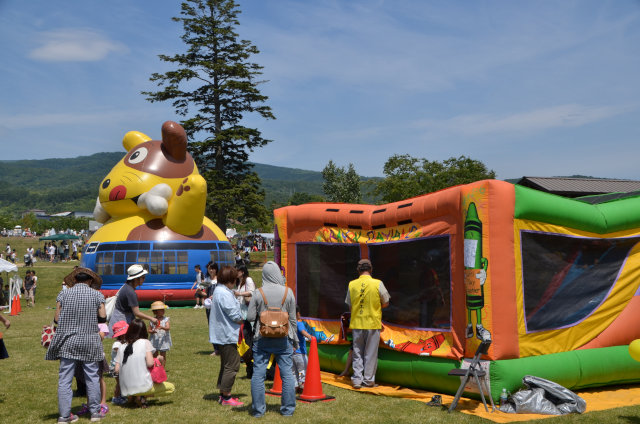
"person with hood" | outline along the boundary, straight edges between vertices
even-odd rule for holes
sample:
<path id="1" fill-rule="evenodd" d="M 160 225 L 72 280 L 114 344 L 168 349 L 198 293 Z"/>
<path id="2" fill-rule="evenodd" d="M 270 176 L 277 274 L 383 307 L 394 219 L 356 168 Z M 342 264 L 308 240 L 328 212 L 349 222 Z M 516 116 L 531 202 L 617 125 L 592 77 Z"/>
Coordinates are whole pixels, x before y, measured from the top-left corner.
<path id="1" fill-rule="evenodd" d="M 263 266 L 262 275 L 262 293 L 256 290 L 251 298 L 248 308 L 247 320 L 256 323 L 254 330 L 253 351 L 254 369 L 251 381 L 251 388 L 252 402 L 251 413 L 253 417 L 262 417 L 266 410 L 264 381 L 270 356 L 273 354 L 280 371 L 282 382 L 282 391 L 280 412 L 284 417 L 293 415 L 295 408 L 295 380 L 292 370 L 292 354 L 298 346 L 296 312 L 296 302 L 293 292 L 286 287 L 285 280 L 278 265 L 274 261 L 269 261 Z M 261 337 L 260 328 L 261 324 L 259 319 L 260 313 L 268 308 L 267 304 L 271 307 L 279 307 L 288 314 L 289 320 L 288 336 L 280 338 Z M 284 304 L 281 303 L 284 297 Z"/>

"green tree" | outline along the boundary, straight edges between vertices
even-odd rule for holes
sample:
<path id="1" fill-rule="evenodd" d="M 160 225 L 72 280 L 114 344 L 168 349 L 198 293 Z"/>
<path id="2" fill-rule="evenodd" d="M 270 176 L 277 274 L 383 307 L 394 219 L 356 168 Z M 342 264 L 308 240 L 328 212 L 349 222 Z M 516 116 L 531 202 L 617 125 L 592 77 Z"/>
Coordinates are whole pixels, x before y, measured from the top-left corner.
<path id="1" fill-rule="evenodd" d="M 251 212 L 251 218 L 261 219 L 266 211 L 260 199 L 264 199 L 264 194 L 255 183 L 257 177 L 248 161 L 249 153 L 271 141 L 263 138 L 259 129 L 246 127 L 240 124 L 246 114 L 255 113 L 266 119 L 275 119 L 269 106 L 264 105 L 268 97 L 261 94 L 258 88 L 262 67 L 250 61 L 250 56 L 260 53 L 258 49 L 247 40 L 239 40 L 235 29 L 239 24 L 237 17 L 240 12 L 234 0 L 188 0 L 181 4 L 181 17 L 173 17 L 174 21 L 182 23 L 184 32 L 181 38 L 187 47 L 186 53 L 171 56 L 158 55 L 162 61 L 176 65 L 177 69 L 162 74 L 153 72 L 150 80 L 164 89 L 156 92 L 143 92 L 150 102 L 171 101 L 177 113 L 185 118 L 182 123 L 190 139 L 205 137 L 200 141 L 191 142 L 189 147 L 203 176 L 208 182 L 208 193 L 207 211 L 225 232 L 228 218 L 239 218 L 237 211 L 240 205 Z M 241 194 L 253 193 L 248 197 L 237 197 Z"/>
<path id="2" fill-rule="evenodd" d="M 440 190 L 449 187 L 481 180 L 495 178 L 495 172 L 488 169 L 482 162 L 463 156 L 457 158 L 452 157 L 441 162 L 437 161 L 430 161 L 424 158 L 415 158 L 409 155 L 395 155 L 389 158 L 384 166 L 384 171 L 385 178 L 377 183 L 373 191 L 383 202 L 393 202 Z"/>
<path id="3" fill-rule="evenodd" d="M 29 228 L 33 229 L 37 225 L 37 221 L 38 221 L 34 213 L 30 213 L 25 215 L 24 215 L 21 220 L 21 224 L 24 229 Z"/>
<path id="4" fill-rule="evenodd" d="M 331 159 L 323 170 L 322 175 L 324 180 L 322 188 L 328 202 L 362 203 L 361 184 L 361 179 L 355 171 L 353 164 L 349 162 L 348 169 L 337 167 Z"/>
<path id="5" fill-rule="evenodd" d="M 290 197 L 288 201 L 289 205 L 298 205 L 315 202 L 323 202 L 325 201 L 324 197 L 315 194 L 311 194 L 304 192 L 296 192 Z"/>
<path id="6" fill-rule="evenodd" d="M 12 229 L 16 225 L 15 223 L 15 219 L 9 214 L 4 212 L 0 214 L 0 229 L 8 229 L 6 230 Z"/>

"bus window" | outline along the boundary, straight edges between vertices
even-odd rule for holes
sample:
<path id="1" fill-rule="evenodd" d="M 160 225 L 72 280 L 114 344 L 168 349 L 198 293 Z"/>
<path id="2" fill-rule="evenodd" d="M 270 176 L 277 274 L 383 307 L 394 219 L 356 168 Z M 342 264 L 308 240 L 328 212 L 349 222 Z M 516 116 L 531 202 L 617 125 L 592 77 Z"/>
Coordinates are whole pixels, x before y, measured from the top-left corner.
<path id="1" fill-rule="evenodd" d="M 158 263 L 153 263 L 149 265 L 149 270 L 150 274 L 162 274 L 162 264 Z"/>
<path id="2" fill-rule="evenodd" d="M 216 263 L 219 262 L 218 252 L 216 251 L 210 251 L 210 255 L 211 261 Z"/>
<path id="3" fill-rule="evenodd" d="M 138 253 L 138 257 L 137 262 L 142 264 L 150 262 L 149 261 L 149 252 L 147 251 L 141 251 L 139 252 Z"/>

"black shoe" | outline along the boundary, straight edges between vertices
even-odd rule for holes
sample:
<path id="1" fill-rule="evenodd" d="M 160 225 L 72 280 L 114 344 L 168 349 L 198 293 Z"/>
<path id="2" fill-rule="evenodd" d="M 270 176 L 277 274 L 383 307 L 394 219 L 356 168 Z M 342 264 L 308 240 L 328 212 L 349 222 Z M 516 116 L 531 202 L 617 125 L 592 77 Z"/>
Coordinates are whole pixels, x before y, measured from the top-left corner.
<path id="1" fill-rule="evenodd" d="M 429 406 L 438 406 L 438 407 L 442 406 L 442 400 L 441 395 L 434 395 L 431 400 L 431 401 L 426 404 Z"/>

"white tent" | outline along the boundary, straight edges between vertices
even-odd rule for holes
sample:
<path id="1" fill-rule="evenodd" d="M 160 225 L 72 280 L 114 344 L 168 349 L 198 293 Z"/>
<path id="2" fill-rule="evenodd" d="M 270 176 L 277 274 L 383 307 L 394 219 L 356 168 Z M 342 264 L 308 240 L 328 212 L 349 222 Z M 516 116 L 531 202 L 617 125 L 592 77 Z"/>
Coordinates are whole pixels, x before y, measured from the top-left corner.
<path id="1" fill-rule="evenodd" d="M 233 238 L 236 234 L 238 234 L 235 228 L 228 228 L 226 231 L 226 237 L 229 239 Z"/>
<path id="2" fill-rule="evenodd" d="M 4 259 L 0 258 L 0 272 L 18 272 L 18 267 L 14 264 Z M 12 299 L 15 294 L 20 295 L 20 288 L 22 283 L 21 279 L 19 288 L 15 283 L 13 278 L 9 280 L 10 288 L 10 294 L 9 299 Z M 15 277 L 19 278 L 16 273 Z M 2 306 L 4 308 L 10 308 Z"/>
<path id="3" fill-rule="evenodd" d="M 4 259 L 0 258 L 0 272 L 18 272 L 18 267 L 14 264 Z"/>

